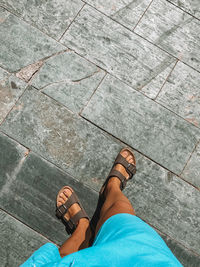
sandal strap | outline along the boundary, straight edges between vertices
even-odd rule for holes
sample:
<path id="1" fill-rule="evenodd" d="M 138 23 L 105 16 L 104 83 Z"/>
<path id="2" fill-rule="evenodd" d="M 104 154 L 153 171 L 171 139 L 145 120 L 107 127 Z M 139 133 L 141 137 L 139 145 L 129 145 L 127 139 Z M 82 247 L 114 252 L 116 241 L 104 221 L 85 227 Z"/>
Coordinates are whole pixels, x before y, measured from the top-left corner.
<path id="1" fill-rule="evenodd" d="M 122 191 L 125 187 L 127 182 L 127 178 L 120 172 L 118 170 L 112 169 L 110 173 L 109 174 L 108 178 L 107 179 L 107 183 L 108 181 L 111 177 L 115 177 L 119 178 L 120 182 L 121 180 L 121 184 L 120 187 Z"/>
<path id="2" fill-rule="evenodd" d="M 89 221 L 89 218 L 84 209 L 81 209 L 80 211 L 75 214 L 71 219 L 70 217 L 70 221 L 72 221 L 72 223 L 76 226 L 78 222 L 81 218 L 87 218 Z"/>
<path id="3" fill-rule="evenodd" d="M 123 165 L 127 172 L 128 172 L 129 176 L 128 180 L 129 179 L 131 179 L 136 172 L 136 166 L 134 164 L 128 163 L 128 161 L 119 153 L 114 163 L 114 165 L 119 164 Z"/>
<path id="4" fill-rule="evenodd" d="M 75 193 L 73 191 L 71 195 L 64 204 L 56 208 L 56 214 L 58 218 L 60 218 L 64 217 L 64 216 L 67 212 L 70 207 L 75 203 L 78 203 L 79 200 L 77 198 Z"/>

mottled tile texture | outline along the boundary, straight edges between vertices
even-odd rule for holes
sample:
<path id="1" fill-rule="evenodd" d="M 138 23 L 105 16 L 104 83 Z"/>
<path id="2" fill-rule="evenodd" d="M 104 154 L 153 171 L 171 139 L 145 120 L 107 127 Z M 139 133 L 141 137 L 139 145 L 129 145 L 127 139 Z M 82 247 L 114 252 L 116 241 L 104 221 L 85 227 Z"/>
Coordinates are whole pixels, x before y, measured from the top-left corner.
<path id="1" fill-rule="evenodd" d="M 139 89 L 145 85 L 160 73 L 164 71 L 174 60 L 167 54 L 135 34 L 131 32 L 112 20 L 90 7 L 85 6 L 62 39 L 61 42 L 92 61 L 93 62 L 137 89 Z"/>
<path id="2" fill-rule="evenodd" d="M 10 267 L 14 266 L 18 266 L 24 262 L 33 252 L 41 246 L 49 241 L 25 225 L 6 213 L 0 209 L 0 228 L 1 226 L 0 237 L 1 242 L 0 251 L 0 261 L 2 267 L 6 266 Z"/>
<path id="3" fill-rule="evenodd" d="M 101 81 L 105 74 L 105 72 L 81 57 L 71 51 L 67 51 L 54 57 L 52 57 L 44 63 L 44 64 L 35 76 L 32 81 L 32 85 L 39 89 L 42 89 L 43 92 L 52 97 L 67 107 L 71 110 L 75 112 L 79 112 L 82 107 L 86 104 L 90 97 Z"/>
<path id="4" fill-rule="evenodd" d="M 0 45 L 1 49 L 0 54 L 0 66 L 11 72 L 17 71 L 22 68 L 43 58 L 60 51 L 64 50 L 63 46 L 52 39 L 48 37 L 43 34 L 38 30 L 19 19 L 15 16 L 11 14 L 4 9 L 0 7 L 0 16 L 1 20 L 0 27 Z"/>
<path id="5" fill-rule="evenodd" d="M 199 88 L 200 82 L 200 73 L 194 70 L 181 62 L 178 63 L 167 79 L 165 84 L 157 97 L 156 101 L 160 103 L 181 116 L 188 121 L 199 127 L 200 127 L 200 92 Z"/>
<path id="6" fill-rule="evenodd" d="M 25 93 L 2 125 L 3 131 L 7 133 L 18 141 L 70 173 L 78 179 L 86 183 L 91 180 L 94 185 L 98 185 L 99 178 L 105 177 L 112 163 L 113 162 L 107 159 L 114 159 L 121 146 L 117 142 L 113 142 L 111 138 L 105 136 L 102 131 L 78 116 L 69 111 L 63 106 L 36 90 L 31 88 L 25 92 Z"/>
<path id="7" fill-rule="evenodd" d="M 82 114 L 88 119 L 118 138 L 119 138 L 134 148 L 146 155 L 150 158 L 174 172 L 179 173 L 181 172 L 200 136 L 200 130 L 193 127 L 187 122 L 177 116 L 131 88 L 127 86 L 120 81 L 108 75 L 94 95 Z"/>
<path id="8" fill-rule="evenodd" d="M 200 56 L 199 52 L 200 34 L 200 21 L 196 19 L 192 16 L 186 13 L 177 7 L 177 8 L 166 0 L 157 0 L 159 1 L 154 1 L 141 20 L 134 31 L 153 43 L 160 47 L 181 60 L 186 63 L 200 71 Z"/>
<path id="9" fill-rule="evenodd" d="M 18 99 L 22 94 L 27 86 L 26 83 L 21 80 L 20 80 L 13 75 L 10 76 L 10 77 L 6 78 L 6 76 L 5 74 L 3 79 L 1 80 L 0 78 L 0 125 L 9 112 L 15 104 Z"/>
<path id="10" fill-rule="evenodd" d="M 192 155 L 185 168 L 182 174 L 182 177 L 187 180 L 191 183 L 193 184 L 200 189 L 200 144 L 199 144 Z"/>
<path id="11" fill-rule="evenodd" d="M 174 4 L 180 8 L 191 14 L 200 19 L 200 4 L 199 0 L 167 0 L 170 2 Z"/>
<path id="12" fill-rule="evenodd" d="M 54 38 L 59 39 L 68 27 L 84 4 L 81 0 L 55 0 L 39 1 L 35 0 L 31 1 L 23 0 L 18 1 L 10 0 L 1 0 L 0 3 L 1 5 L 9 10 L 26 21 L 35 26 L 45 33 Z"/>
<path id="13" fill-rule="evenodd" d="M 132 30 L 137 24 L 144 13 L 148 7 L 152 0 L 125 0 L 127 1 L 121 0 L 114 0 L 110 1 L 98 0 L 86 0 L 86 2 L 109 16 L 118 22 Z"/>

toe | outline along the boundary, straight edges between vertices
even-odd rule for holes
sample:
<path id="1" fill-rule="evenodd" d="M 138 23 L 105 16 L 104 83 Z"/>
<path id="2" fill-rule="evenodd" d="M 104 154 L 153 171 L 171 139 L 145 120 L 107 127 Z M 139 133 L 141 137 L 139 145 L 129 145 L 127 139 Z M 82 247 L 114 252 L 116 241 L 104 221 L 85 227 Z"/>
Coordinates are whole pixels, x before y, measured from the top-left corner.
<path id="1" fill-rule="evenodd" d="M 129 154 L 127 150 L 126 150 L 125 150 L 121 152 L 121 154 L 125 159 Z"/>
<path id="2" fill-rule="evenodd" d="M 131 155 L 129 155 L 126 159 L 130 164 L 131 162 L 132 159 L 133 161 L 133 156 Z"/>

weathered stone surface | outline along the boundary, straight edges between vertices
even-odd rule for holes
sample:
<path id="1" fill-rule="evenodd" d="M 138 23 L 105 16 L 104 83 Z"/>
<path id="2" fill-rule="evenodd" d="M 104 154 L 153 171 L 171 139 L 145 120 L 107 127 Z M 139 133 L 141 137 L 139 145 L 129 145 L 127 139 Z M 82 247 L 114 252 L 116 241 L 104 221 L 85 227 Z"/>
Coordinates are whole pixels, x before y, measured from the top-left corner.
<path id="1" fill-rule="evenodd" d="M 98 0 L 86 0 L 87 3 L 93 6 L 97 9 L 101 11 L 111 17 L 115 20 L 119 22 L 123 25 L 127 27 L 132 30 L 136 25 L 148 7 L 151 2 L 151 0 L 144 0 L 140 1 L 136 0 L 114 0 L 110 1 Z"/>
<path id="2" fill-rule="evenodd" d="M 164 71 L 174 60 L 174 59 L 164 52 L 151 44 L 142 38 L 131 32 L 112 20 L 97 11 L 91 7 L 85 6 L 61 40 L 61 42 L 92 61 L 99 66 L 118 77 L 135 88 L 136 89 L 140 89 L 160 73 Z"/>
<path id="3" fill-rule="evenodd" d="M 200 34 L 200 21 L 196 19 L 190 15 L 177 8 L 166 0 L 153 1 L 153 2 L 137 26 L 135 32 L 142 36 L 163 49 L 182 60 L 182 61 L 199 70 L 200 70 L 200 56 L 199 52 Z"/>
<path id="4" fill-rule="evenodd" d="M 0 56 L 0 66 L 11 72 L 16 71 L 30 64 L 38 61 L 43 58 L 51 55 L 59 51 L 65 50 L 63 46 L 52 39 L 48 37 L 43 34 L 38 30 L 19 19 L 15 16 L 11 14 L 4 9 L 0 7 L 0 16 L 1 20 L 0 27 L 0 45 L 1 49 Z"/>
<path id="5" fill-rule="evenodd" d="M 200 196 L 199 191 L 171 173 L 137 153 L 134 154 L 136 155 L 137 173 L 132 180 L 127 185 L 127 187 L 124 191 L 136 210 L 136 215 L 152 225 L 157 229 L 171 237 L 190 249 L 200 254 L 200 238 L 199 234 L 200 212 Z"/>
<path id="6" fill-rule="evenodd" d="M 74 112 L 79 112 L 82 107 L 86 104 L 90 97 L 101 81 L 105 74 L 105 72 L 100 69 L 86 60 L 71 51 L 68 51 L 53 57 L 47 60 L 39 71 L 34 77 L 32 81 L 32 85 L 39 89 L 43 88 L 43 92 L 50 96 L 64 105 Z"/>
<path id="7" fill-rule="evenodd" d="M 171 239 L 168 237 L 161 235 L 163 239 L 164 239 L 168 246 L 171 250 L 173 253 L 178 259 L 182 264 L 182 265 L 188 267 L 186 266 L 193 267 L 198 267 L 200 264 L 200 256 L 198 256 L 192 252 L 188 250 L 183 246 L 175 241 L 176 240 Z"/>
<path id="8" fill-rule="evenodd" d="M 178 63 L 168 78 L 164 86 L 158 96 L 156 101 L 167 107 L 187 120 L 195 125 L 200 127 L 200 91 L 199 93 L 200 76 L 199 72 L 196 71 L 179 61 Z"/>
<path id="9" fill-rule="evenodd" d="M 83 119 L 69 111 L 63 106 L 43 94 L 34 89 L 30 89 L 25 92 L 12 111 L 1 126 L 3 130 L 18 141 L 44 157 L 85 183 L 93 181 L 94 187 L 99 185 L 99 179 L 103 178 L 104 179 L 112 164 L 112 161 L 115 157 L 121 146 L 118 142 L 114 142 L 112 138 L 105 136 L 103 132 Z"/>
<path id="10" fill-rule="evenodd" d="M 42 60 L 40 61 L 39 61 L 35 63 L 29 65 L 23 68 L 18 72 L 16 74 L 17 77 L 25 81 L 25 82 L 29 82 L 34 75 L 41 67 L 44 63 L 44 61 Z"/>
<path id="11" fill-rule="evenodd" d="M 9 112 L 15 104 L 18 99 L 22 94 L 27 86 L 26 83 L 20 80 L 13 75 L 9 76 L 6 78 L 5 78 L 0 81 L 0 125 L 4 119 Z"/>
<path id="12" fill-rule="evenodd" d="M 183 178 L 191 183 L 200 189 L 200 146 L 199 144 L 193 153 L 184 170 L 182 174 L 182 176 Z"/>
<path id="13" fill-rule="evenodd" d="M 4 186 L 6 183 L 7 179 L 14 173 L 18 170 L 18 166 L 24 161 L 24 158 L 28 150 L 19 144 L 12 140 L 2 133 L 0 132 L 0 181 L 0 187 Z"/>
<path id="14" fill-rule="evenodd" d="M 1 242 L 0 251 L 0 261 L 2 267 L 9 267 L 18 266 L 24 262 L 33 252 L 41 246 L 49 241 L 45 238 L 40 235 L 8 214 L 1 210 L 0 211 L 0 238 Z"/>
<path id="15" fill-rule="evenodd" d="M 148 83 L 143 87 L 142 86 L 141 92 L 142 92 L 146 95 L 152 99 L 155 99 L 165 82 L 167 78 L 171 72 L 175 65 L 175 61 L 165 69 L 164 70 L 164 71 L 160 73 Z"/>
<path id="16" fill-rule="evenodd" d="M 9 77 L 10 74 L 6 71 L 1 68 L 0 69 L 0 81 L 5 79 Z"/>
<path id="17" fill-rule="evenodd" d="M 199 0 L 167 0 L 170 2 L 176 5 L 187 12 L 195 16 L 200 19 L 200 4 Z"/>
<path id="18" fill-rule="evenodd" d="M 200 131 L 192 125 L 144 96 L 118 80 L 108 75 L 93 96 L 87 106 L 83 111 L 83 116 L 134 148 L 141 152 L 168 169 L 176 173 L 180 173 L 182 170 L 196 144 L 200 137 Z"/>
<path id="19" fill-rule="evenodd" d="M 78 182 L 67 174 L 61 171 L 53 165 L 42 159 L 33 153 L 30 153 L 23 164 L 18 171 L 18 173 L 8 178 L 6 184 L 0 189 L 0 203 L 1 207 L 9 212 L 29 226 L 44 235 L 51 240 L 61 245 L 67 238 L 67 234 L 64 225 L 59 221 L 55 215 L 56 195 L 63 186 L 68 185 L 72 187 L 76 192 L 89 215 L 92 216 L 98 197 L 97 193 Z"/>
<path id="20" fill-rule="evenodd" d="M 1 5 L 9 10 L 13 13 L 35 26 L 45 33 L 54 38 L 59 39 L 82 7 L 84 3 L 79 0 L 57 0 L 37 1 L 35 0 L 31 1 L 23 0 L 19 1 L 9 0 L 1 0 L 0 3 Z"/>

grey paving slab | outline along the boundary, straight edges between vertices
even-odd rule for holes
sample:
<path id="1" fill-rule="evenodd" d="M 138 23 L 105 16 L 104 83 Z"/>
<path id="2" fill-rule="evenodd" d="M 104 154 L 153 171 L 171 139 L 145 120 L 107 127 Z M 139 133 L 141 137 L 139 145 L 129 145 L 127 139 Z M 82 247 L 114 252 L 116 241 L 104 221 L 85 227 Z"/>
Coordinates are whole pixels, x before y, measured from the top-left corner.
<path id="1" fill-rule="evenodd" d="M 45 33 L 54 38 L 59 39 L 82 7 L 84 3 L 79 0 L 59 0 L 35 1 L 37 0 L 30 1 L 24 0 L 20 1 L 8 0 L 0 0 L 0 4 L 7 9 L 23 19 L 29 23 L 35 26 Z"/>
<path id="2" fill-rule="evenodd" d="M 66 52 L 51 58 L 45 62 L 32 81 L 32 85 L 39 89 L 43 88 L 43 92 L 52 97 L 67 107 L 71 110 L 75 112 L 79 112 L 82 107 L 86 104 L 90 97 L 101 81 L 105 74 L 105 72 L 100 69 L 86 60 L 71 51 Z"/>
<path id="3" fill-rule="evenodd" d="M 168 237 L 161 235 L 164 240 L 167 244 L 170 249 L 171 249 L 173 253 L 179 260 L 183 266 L 187 267 L 198 267 L 200 264 L 200 256 L 199 256 L 188 250 L 185 247 L 178 243 L 174 240 L 173 240 Z"/>
<path id="4" fill-rule="evenodd" d="M 180 8 L 193 15 L 200 19 L 200 4 L 199 0 L 167 0 L 170 2 L 176 5 Z"/>
<path id="5" fill-rule="evenodd" d="M 137 173 L 124 191 L 134 207 L 137 215 L 149 223 L 162 232 L 181 243 L 184 246 L 200 254 L 200 237 L 199 233 L 200 213 L 200 196 L 199 191 L 171 173 L 137 153 L 136 154 Z"/>
<path id="6" fill-rule="evenodd" d="M 191 183 L 200 188 L 200 146 L 199 144 L 193 153 L 184 170 L 182 174 L 182 177 Z"/>
<path id="7" fill-rule="evenodd" d="M 112 164 L 108 159 L 114 159 L 121 146 L 117 142 L 113 142 L 112 138 L 105 136 L 101 130 L 71 112 L 66 108 L 37 90 L 29 88 L 23 95 L 2 125 L 2 130 L 18 141 L 57 165 L 79 179 L 86 183 L 92 180 L 94 185 L 98 185 L 98 180 L 103 177 L 104 178 Z"/>
<path id="8" fill-rule="evenodd" d="M 167 79 L 165 84 L 156 99 L 156 101 L 160 103 L 168 108 L 178 114 L 185 119 L 197 126 L 200 127 L 200 95 L 199 91 L 200 77 L 200 73 L 181 62 L 178 62 L 176 66 Z"/>
<path id="9" fill-rule="evenodd" d="M 70 48 L 74 49 L 75 51 L 124 81 L 132 86 L 136 89 L 139 89 L 145 85 L 160 73 L 164 71 L 174 60 L 173 58 L 161 50 L 117 23 L 91 7 L 85 6 L 79 14 L 66 33 L 61 40 L 61 42 Z"/>
<path id="10" fill-rule="evenodd" d="M 112 76 L 107 76 L 102 83 L 91 99 L 89 103 L 83 111 L 82 115 L 92 122 L 99 126 L 113 135 L 139 151 L 168 169 L 176 173 L 180 173 L 182 170 L 197 142 L 200 136 L 200 131 L 192 125 L 164 108 L 150 99 L 139 93 Z"/>
<path id="11" fill-rule="evenodd" d="M 0 132 L 0 180 L 0 185 L 1 187 L 5 185 L 6 181 L 12 174 L 16 169 L 17 171 L 17 166 L 22 163 L 24 159 L 24 155 L 27 153 L 27 149 L 12 140 L 2 133 Z"/>
<path id="12" fill-rule="evenodd" d="M 12 75 L 9 77 L 7 74 L 7 79 L 4 75 L 5 78 L 4 79 L 0 81 L 0 125 L 8 113 L 12 108 L 15 104 L 19 97 L 21 96 L 25 89 L 27 85 L 26 83 Z"/>
<path id="13" fill-rule="evenodd" d="M 0 7 L 0 16 L 1 20 L 0 27 L 0 45 L 1 49 L 0 56 L 0 66 L 5 69 L 11 72 L 14 72 L 22 68 L 43 58 L 51 55 L 59 51 L 64 50 L 63 46 L 52 39 L 46 36 L 38 30 L 24 22 L 15 16 L 11 14 L 4 9 Z"/>
<path id="14" fill-rule="evenodd" d="M 45 238 L 40 235 L 8 214 L 1 210 L 0 211 L 0 238 L 1 242 L 0 251 L 0 261 L 2 267 L 9 267 L 18 266 L 24 262 L 33 252 L 41 246 L 49 241 Z"/>
<path id="15" fill-rule="evenodd" d="M 19 170 L 17 174 L 8 178 L 6 183 L 0 190 L 0 204 L 2 208 L 22 221 L 32 228 L 45 236 L 54 242 L 60 245 L 67 239 L 68 235 L 63 224 L 59 221 L 55 215 L 56 196 L 58 192 L 63 186 L 68 185 L 72 187 L 76 192 L 89 215 L 92 216 L 98 197 L 97 193 L 96 193 L 71 177 L 54 166 L 33 153 L 30 153 Z"/>
<path id="16" fill-rule="evenodd" d="M 155 99 L 159 93 L 163 86 L 169 75 L 173 69 L 176 63 L 176 61 L 175 61 L 171 64 L 154 78 L 141 88 L 141 92 L 143 93 L 152 99 Z"/>
<path id="17" fill-rule="evenodd" d="M 84 2 L 86 2 L 102 12 L 111 17 L 118 22 L 132 30 L 137 24 L 140 19 L 148 7 L 152 0 L 144 0 L 140 1 L 136 0 L 125 0 L 127 1 L 121 0 L 114 0 L 110 1 L 96 0 L 95 1 L 91 0 L 87 0 Z"/>
<path id="18" fill-rule="evenodd" d="M 153 2 L 137 26 L 135 32 L 142 36 L 151 42 L 155 44 L 181 60 L 196 69 L 200 71 L 200 57 L 199 52 L 200 34 L 200 21 L 191 16 L 172 4 L 165 0 L 158 0 Z"/>

